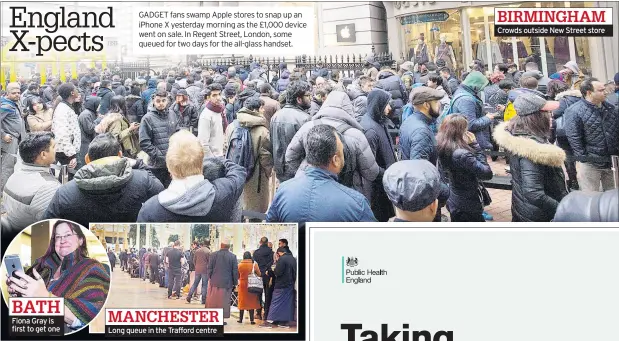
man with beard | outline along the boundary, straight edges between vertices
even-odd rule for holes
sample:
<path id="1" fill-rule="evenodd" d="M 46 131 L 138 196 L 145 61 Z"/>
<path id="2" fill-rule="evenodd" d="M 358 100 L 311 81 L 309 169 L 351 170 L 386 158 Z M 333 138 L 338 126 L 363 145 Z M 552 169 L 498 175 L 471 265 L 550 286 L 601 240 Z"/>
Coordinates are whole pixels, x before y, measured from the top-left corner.
<path id="1" fill-rule="evenodd" d="M 271 120 L 271 140 L 273 144 L 273 154 L 274 168 L 276 173 L 277 179 L 281 182 L 289 179 L 285 170 L 285 159 L 288 146 L 297 132 L 311 117 L 307 111 L 311 105 L 311 89 L 309 83 L 300 80 L 291 82 L 288 86 L 286 92 L 286 103 L 284 107 L 275 113 Z"/>
<path id="2" fill-rule="evenodd" d="M 401 127 L 400 140 L 401 155 L 400 160 L 426 160 L 436 166 L 437 164 L 438 154 L 436 146 L 436 139 L 431 127 L 432 123 L 440 116 L 440 101 L 446 93 L 444 91 L 433 89 L 429 87 L 417 87 L 412 90 L 410 97 L 410 101 L 413 107 L 413 113 L 403 123 Z M 443 183 L 441 187 L 441 194 L 439 197 L 439 205 L 444 204 L 449 196 L 449 189 L 447 185 Z M 440 221 L 440 207 L 437 211 L 437 221 Z"/>

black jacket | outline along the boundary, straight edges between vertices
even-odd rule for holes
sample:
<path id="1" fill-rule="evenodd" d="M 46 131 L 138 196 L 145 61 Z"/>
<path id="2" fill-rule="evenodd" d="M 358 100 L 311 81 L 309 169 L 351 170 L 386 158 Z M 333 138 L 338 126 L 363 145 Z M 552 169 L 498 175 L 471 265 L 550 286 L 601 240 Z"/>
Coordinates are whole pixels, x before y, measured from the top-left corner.
<path id="1" fill-rule="evenodd" d="M 41 89 L 42 91 L 42 97 L 45 103 L 47 103 L 51 108 L 51 105 L 54 101 L 58 95 L 56 89 L 55 89 L 51 86 L 47 86 L 43 89 Z"/>
<path id="2" fill-rule="evenodd" d="M 286 253 L 279 258 L 276 264 L 274 272 L 275 278 L 276 276 L 275 282 L 274 289 L 281 289 L 285 288 L 294 287 L 296 279 L 297 269 L 297 263 L 295 259 L 291 253 Z"/>
<path id="3" fill-rule="evenodd" d="M 277 179 L 281 182 L 287 180 L 291 177 L 291 173 L 286 171 L 286 153 L 288 146 L 299 129 L 312 118 L 307 112 L 295 106 L 287 104 L 274 115 L 271 119 L 270 129 L 271 139 L 273 146 L 273 155 L 274 167 Z"/>
<path id="4" fill-rule="evenodd" d="M 97 97 L 101 97 L 100 108 L 100 114 L 104 115 L 108 113 L 111 99 L 115 94 L 112 90 L 108 89 L 109 88 L 100 87 L 98 91 L 97 92 Z"/>
<path id="5" fill-rule="evenodd" d="M 112 91 L 116 94 L 114 95 L 126 96 L 126 89 L 122 83 L 120 82 L 112 82 L 111 87 L 112 85 Z"/>
<path id="6" fill-rule="evenodd" d="M 235 254 L 231 253 L 228 249 L 221 249 L 211 254 L 211 255 L 208 267 L 208 275 L 210 284 L 214 287 L 231 289 L 237 285 L 239 277 L 238 268 L 238 261 Z"/>
<path id="7" fill-rule="evenodd" d="M 166 163 L 165 159 L 168 149 L 170 136 L 178 130 L 178 123 L 176 115 L 170 115 L 166 110 L 159 112 L 154 109 L 149 112 L 143 117 L 139 130 L 139 139 L 140 147 L 149 157 L 149 165 L 156 169 L 166 168 Z"/>
<path id="8" fill-rule="evenodd" d="M 71 220 L 83 226 L 89 226 L 89 222 L 135 222 L 143 203 L 164 189 L 160 181 L 145 169 L 139 169 L 142 165 L 126 158 L 114 158 L 103 164 L 89 164 L 81 168 L 75 175 L 74 179 L 59 188 L 52 199 L 47 210 L 44 215 L 45 219 L 51 219 L 55 218 Z"/>
<path id="9" fill-rule="evenodd" d="M 390 136 L 388 132 L 388 125 L 389 121 L 384 114 L 384 110 L 390 100 L 390 96 L 386 91 L 373 90 L 368 97 L 367 111 L 362 117 L 360 123 L 378 165 L 382 169 L 381 173 L 397 161 Z M 381 175 L 377 179 L 367 185 L 368 188 L 364 188 L 364 192 L 368 193 L 369 200 L 374 214 L 378 221 L 386 221 L 394 215 L 393 207 L 384 190 Z"/>
<path id="10" fill-rule="evenodd" d="M 493 176 L 492 170 L 487 162 L 486 157 L 478 143 L 470 144 L 473 151 L 461 148 L 455 150 L 451 156 L 441 154 L 440 159 L 442 169 L 448 173 L 450 185 L 450 194 L 447 203 L 448 210 L 452 214 L 462 212 L 479 213 L 480 215 L 483 211 L 483 204 L 480 197 L 479 180 L 490 180 Z"/>
<path id="11" fill-rule="evenodd" d="M 608 162 L 591 162 L 589 163 L 598 168 L 611 168 L 610 156 L 615 155 L 619 155 L 619 114 L 616 107 L 605 101 L 599 109 L 596 106 L 584 99 L 581 99 L 567 109 L 565 113 L 566 117 L 565 127 L 568 140 L 575 157 L 589 156 L 598 157 L 608 157 Z"/>
<path id="12" fill-rule="evenodd" d="M 560 203 L 557 209 L 554 219 L 555 222 L 619 222 L 619 191 L 614 189 L 604 192 L 597 192 L 591 193 L 579 191 L 572 192 L 565 197 Z"/>
<path id="13" fill-rule="evenodd" d="M 198 133 L 198 123 L 200 114 L 198 110 L 194 104 L 189 101 L 186 106 L 181 110 L 180 106 L 177 102 L 170 106 L 169 113 L 175 115 L 178 123 L 178 128 L 181 129 L 191 130 L 191 131 L 196 137 Z"/>
<path id="14" fill-rule="evenodd" d="M 167 190 L 145 202 L 137 217 L 137 222 L 230 222 L 234 207 L 243 191 L 246 173 L 245 169 L 229 160 L 225 160 L 224 165 L 226 173 L 225 177 L 216 179 L 211 182 L 204 180 L 191 188 L 185 193 L 179 197 L 171 195 Z"/>
<path id="15" fill-rule="evenodd" d="M 96 110 L 99 105 L 101 98 L 94 96 L 88 96 L 85 101 L 84 107 L 84 111 L 81 112 L 78 117 L 78 122 L 80 127 L 81 135 L 81 143 L 78 162 L 81 162 L 81 165 L 85 164 L 84 158 L 88 151 L 89 144 L 90 144 L 96 135 L 95 130 L 97 115 Z"/>
<path id="16" fill-rule="evenodd" d="M 394 72 L 390 70 L 384 70 L 379 72 L 378 77 L 378 81 L 376 87 L 384 90 L 390 93 L 392 97 L 392 104 L 391 104 L 393 112 L 392 116 L 397 126 L 399 126 L 403 108 L 408 96 L 405 88 L 399 76 Z"/>
<path id="17" fill-rule="evenodd" d="M 274 253 L 271 248 L 268 247 L 268 245 L 262 245 L 255 251 L 253 256 L 259 267 L 261 273 L 264 274 L 266 273 L 267 269 L 269 269 L 273 263 L 273 255 Z"/>
<path id="18" fill-rule="evenodd" d="M 143 100 L 140 96 L 130 95 L 126 97 L 127 117 L 130 123 L 137 122 L 139 123 L 143 117 L 146 113 L 146 106 Z"/>
<path id="19" fill-rule="evenodd" d="M 562 149 L 545 141 L 541 141 L 529 135 L 513 135 L 506 129 L 506 123 L 500 123 L 494 131 L 494 138 L 498 145 L 510 152 L 510 165 L 512 177 L 512 213 L 513 221 L 532 222 L 549 222 L 553 219 L 559 203 L 567 194 L 564 173 L 562 168 L 566 155 Z"/>

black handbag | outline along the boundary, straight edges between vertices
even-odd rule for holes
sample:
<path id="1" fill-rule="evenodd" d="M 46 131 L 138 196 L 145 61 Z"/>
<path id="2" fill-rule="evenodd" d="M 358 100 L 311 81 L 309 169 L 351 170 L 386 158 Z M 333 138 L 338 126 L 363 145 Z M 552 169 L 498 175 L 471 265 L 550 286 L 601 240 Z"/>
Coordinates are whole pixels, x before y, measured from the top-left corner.
<path id="1" fill-rule="evenodd" d="M 481 201 L 482 202 L 484 207 L 487 206 L 489 206 L 492 202 L 491 196 L 490 195 L 488 191 L 482 183 L 479 183 L 479 193 Z"/>

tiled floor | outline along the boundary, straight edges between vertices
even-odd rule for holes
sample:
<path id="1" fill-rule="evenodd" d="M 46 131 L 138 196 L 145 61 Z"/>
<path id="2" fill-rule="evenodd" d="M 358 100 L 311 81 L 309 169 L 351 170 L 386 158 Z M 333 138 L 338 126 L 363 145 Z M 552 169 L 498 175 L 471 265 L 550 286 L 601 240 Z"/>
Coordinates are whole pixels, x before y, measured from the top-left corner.
<path id="1" fill-rule="evenodd" d="M 185 303 L 186 294 L 182 293 L 183 297 L 179 300 L 171 300 L 167 299 L 167 289 L 160 288 L 158 284 L 151 284 L 147 281 L 135 278 L 131 278 L 127 272 L 121 272 L 117 267 L 112 275 L 112 282 L 105 308 L 203 308 L 199 301 L 194 301 L 190 304 Z M 231 318 L 226 320 L 227 324 L 224 328 L 225 333 L 297 333 L 296 328 L 284 329 L 275 328 L 271 329 L 265 329 L 257 326 L 263 321 L 256 320 L 256 325 L 250 325 L 248 314 L 245 313 L 243 324 L 238 324 L 238 309 L 232 306 Z M 104 313 L 100 313 L 95 320 L 90 323 L 90 333 L 105 333 L 105 318 Z"/>

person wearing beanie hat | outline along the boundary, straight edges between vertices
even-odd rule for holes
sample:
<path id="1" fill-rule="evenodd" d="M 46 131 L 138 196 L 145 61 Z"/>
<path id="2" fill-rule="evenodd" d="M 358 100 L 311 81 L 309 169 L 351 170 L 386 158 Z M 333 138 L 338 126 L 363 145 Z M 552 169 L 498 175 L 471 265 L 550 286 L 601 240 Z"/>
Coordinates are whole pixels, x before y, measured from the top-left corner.
<path id="1" fill-rule="evenodd" d="M 367 100 L 367 110 L 366 114 L 362 116 L 360 123 L 374 155 L 375 155 L 377 164 L 381 169 L 385 170 L 397 161 L 391 140 L 388 130 L 389 120 L 387 116 L 391 109 L 389 102 L 392 99 L 390 93 L 380 89 L 375 89 L 369 92 Z M 376 179 L 375 181 L 368 185 L 368 198 L 375 216 L 379 222 L 387 222 L 394 214 L 392 205 L 389 204 L 380 179 Z"/>
<path id="2" fill-rule="evenodd" d="M 571 85 L 572 89 L 579 89 L 581 84 L 585 77 L 585 76 L 575 61 L 569 61 L 564 65 L 564 69 L 558 72 L 562 75 L 564 81 L 568 84 Z"/>
<path id="3" fill-rule="evenodd" d="M 489 81 L 480 71 L 471 71 L 453 95 L 452 104 L 452 113 L 462 113 L 467 119 L 469 123 L 469 130 L 476 135 L 476 139 L 482 149 L 492 149 L 492 143 L 490 137 L 490 130 L 497 113 L 484 113 L 483 108 L 483 103 L 479 96 L 480 92 L 488 85 Z"/>
<path id="4" fill-rule="evenodd" d="M 395 215 L 394 222 L 430 222 L 434 220 L 438 210 L 438 200 L 441 190 L 441 178 L 438 169 L 432 164 L 425 160 L 406 160 L 395 163 L 385 171 L 382 181 L 386 195 L 395 208 Z"/>
<path id="5" fill-rule="evenodd" d="M 548 142 L 551 129 L 551 111 L 556 110 L 559 106 L 558 102 L 545 100 L 539 96 L 531 93 L 523 93 L 513 102 L 517 115 L 509 121 L 497 125 L 494 131 L 494 140 L 510 154 L 510 163 L 512 178 L 512 222 L 550 222 L 553 218 L 559 203 L 567 193 L 564 171 L 562 167 L 566 158 L 565 150 Z"/>
<path id="6" fill-rule="evenodd" d="M 178 122 L 178 127 L 182 130 L 188 130 L 196 136 L 198 135 L 198 129 L 199 113 L 197 108 L 189 99 L 186 89 L 180 89 L 176 92 L 175 99 L 175 103 L 169 107 L 170 114 L 175 114 Z"/>

